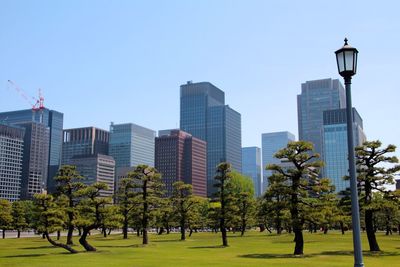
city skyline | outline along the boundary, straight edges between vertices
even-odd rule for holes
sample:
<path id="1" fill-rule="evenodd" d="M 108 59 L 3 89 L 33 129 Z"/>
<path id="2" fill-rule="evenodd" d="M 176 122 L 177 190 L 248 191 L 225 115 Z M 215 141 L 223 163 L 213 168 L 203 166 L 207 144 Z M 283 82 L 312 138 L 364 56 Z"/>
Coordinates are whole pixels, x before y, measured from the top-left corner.
<path id="1" fill-rule="evenodd" d="M 398 124 L 395 108 L 399 94 L 397 78 L 399 54 L 393 53 L 400 43 L 399 37 L 392 33 L 398 31 L 400 23 L 396 13 L 399 4 L 391 0 L 379 6 L 368 4 L 360 6 L 355 3 L 339 2 L 323 4 L 316 1 L 268 3 L 257 1 L 242 3 L 220 2 L 184 3 L 171 1 L 167 3 L 123 3 L 89 2 L 53 3 L 49 1 L 30 3 L 5 2 L 0 17 L 2 36 L 8 37 L 0 46 L 3 59 L 0 65 L 0 111 L 20 110 L 30 108 L 6 82 L 11 79 L 30 95 L 36 95 L 37 88 L 42 88 L 46 107 L 64 113 L 64 128 L 92 126 L 108 130 L 110 120 L 118 123 L 133 122 L 154 130 L 176 128 L 179 124 L 179 85 L 189 80 L 196 82 L 209 81 L 225 91 L 229 105 L 242 114 L 242 146 L 261 146 L 261 133 L 280 131 L 297 132 L 296 96 L 301 90 L 301 82 L 329 78 L 342 80 L 337 73 L 334 51 L 342 46 L 344 37 L 360 51 L 358 72 L 353 81 L 353 104 L 363 117 L 368 140 L 380 139 L 384 144 L 399 144 L 400 127 L 391 127 Z M 344 3 L 349 10 L 358 10 L 350 15 L 341 10 Z M 336 15 L 334 20 L 327 17 L 327 13 Z"/>

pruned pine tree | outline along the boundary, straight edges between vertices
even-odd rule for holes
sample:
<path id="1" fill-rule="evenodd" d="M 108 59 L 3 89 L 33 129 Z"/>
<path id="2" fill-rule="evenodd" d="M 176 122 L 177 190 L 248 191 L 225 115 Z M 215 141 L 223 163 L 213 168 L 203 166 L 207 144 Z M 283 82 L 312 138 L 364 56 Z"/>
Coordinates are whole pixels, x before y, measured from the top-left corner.
<path id="1" fill-rule="evenodd" d="M 83 177 L 76 171 L 76 166 L 62 165 L 54 179 L 57 183 L 57 190 L 56 195 L 59 197 L 66 197 L 66 205 L 67 219 L 65 223 L 67 230 L 67 245 L 73 245 L 73 233 L 75 226 L 74 221 L 77 217 L 77 213 L 78 209 L 76 207 L 80 199 L 76 195 L 78 190 L 80 190 L 86 186 L 82 182 Z"/>
<path id="2" fill-rule="evenodd" d="M 216 181 L 214 185 L 217 189 L 216 195 L 217 199 L 220 203 L 220 207 L 218 216 L 219 222 L 219 226 L 222 236 L 222 246 L 228 246 L 227 231 L 227 226 L 229 221 L 229 217 L 235 213 L 231 213 L 230 210 L 233 206 L 232 204 L 234 200 L 233 196 L 228 192 L 230 192 L 229 183 L 232 177 L 231 170 L 231 164 L 226 162 L 221 162 L 217 167 L 215 179 Z"/>
<path id="3" fill-rule="evenodd" d="M 120 180 L 118 189 L 117 198 L 117 204 L 119 207 L 120 212 L 123 218 L 122 226 L 123 238 L 123 239 L 127 239 L 128 237 L 128 230 L 130 218 L 132 215 L 132 210 L 133 210 L 135 206 L 134 193 L 134 182 L 132 178 L 128 177 L 129 178 L 124 178 Z"/>
<path id="4" fill-rule="evenodd" d="M 107 185 L 103 183 L 95 183 L 80 190 L 79 190 L 77 194 L 81 199 L 77 207 L 79 211 L 79 215 L 76 221 L 77 226 L 82 228 L 82 234 L 78 242 L 83 246 L 86 251 L 96 251 L 95 247 L 88 243 L 87 238 L 90 232 L 91 231 L 98 228 L 103 228 L 107 214 L 107 206 L 111 204 L 112 201 L 111 198 L 101 196 L 101 191 L 107 189 Z"/>
<path id="5" fill-rule="evenodd" d="M 2 238 L 5 239 L 5 233 L 7 229 L 9 229 L 12 225 L 13 218 L 12 213 L 12 206 L 10 202 L 8 200 L 4 199 L 0 199 L 0 228 L 2 231 Z"/>
<path id="6" fill-rule="evenodd" d="M 27 218 L 26 213 L 27 213 L 26 206 L 23 201 L 19 200 L 12 203 L 12 214 L 13 220 L 12 225 L 14 230 L 17 230 L 17 238 L 20 238 L 20 233 L 25 230 L 28 226 Z"/>
<path id="7" fill-rule="evenodd" d="M 71 253 L 77 253 L 77 251 L 67 244 L 59 243 L 53 240 L 50 236 L 50 234 L 57 231 L 62 230 L 66 214 L 65 213 L 65 208 L 58 206 L 51 195 L 43 194 L 34 194 L 34 224 L 33 226 L 39 234 L 43 234 L 46 239 L 54 246 L 63 248 L 67 250 Z"/>
<path id="8" fill-rule="evenodd" d="M 283 194 L 288 200 L 288 204 L 291 216 L 291 222 L 293 231 L 295 235 L 295 244 L 294 255 L 300 255 L 304 254 L 304 248 L 303 229 L 307 214 L 308 214 L 313 207 L 314 200 L 310 197 L 316 194 L 315 190 L 316 182 L 318 179 L 319 170 L 324 164 L 318 160 L 319 154 L 313 152 L 313 146 L 311 143 L 304 141 L 298 141 L 296 142 L 289 142 L 287 146 L 276 153 L 275 156 L 278 159 L 287 161 L 291 165 L 287 167 L 277 164 L 272 164 L 267 166 L 267 169 L 273 171 L 273 175 L 269 178 L 272 183 L 277 182 L 282 189 Z"/>
<path id="9" fill-rule="evenodd" d="M 163 185 L 161 180 L 161 176 L 155 168 L 144 165 L 138 165 L 132 172 L 128 173 L 128 177 L 134 179 L 134 184 L 135 200 L 137 204 L 137 209 L 136 211 L 140 221 L 140 226 L 143 233 L 143 237 L 142 244 L 148 244 L 149 241 L 148 236 L 148 229 L 150 226 L 151 221 L 154 217 L 156 212 L 160 205 L 160 200 L 163 193 Z"/>
<path id="10" fill-rule="evenodd" d="M 181 235 L 181 239 L 182 241 L 186 240 L 186 229 L 188 226 L 189 217 L 191 212 L 194 212 L 195 205 L 196 203 L 192 193 L 192 185 L 186 184 L 182 181 L 178 181 L 173 184 L 173 191 L 171 199 L 174 209 L 174 213 L 176 216 L 179 224 Z"/>
<path id="11" fill-rule="evenodd" d="M 394 184 L 394 175 L 400 171 L 400 167 L 398 158 L 389 154 L 395 152 L 397 146 L 389 145 L 387 147 L 381 148 L 382 144 L 380 141 L 366 141 L 361 147 L 356 147 L 357 175 L 358 186 L 360 193 L 360 197 L 359 199 L 361 208 L 364 210 L 365 218 L 365 224 L 370 250 L 371 251 L 381 251 L 375 235 L 374 218 L 374 214 L 377 210 L 373 203 L 373 192 L 380 192 L 385 195 L 387 195 L 387 199 L 394 199 L 394 195 L 384 186 Z"/>

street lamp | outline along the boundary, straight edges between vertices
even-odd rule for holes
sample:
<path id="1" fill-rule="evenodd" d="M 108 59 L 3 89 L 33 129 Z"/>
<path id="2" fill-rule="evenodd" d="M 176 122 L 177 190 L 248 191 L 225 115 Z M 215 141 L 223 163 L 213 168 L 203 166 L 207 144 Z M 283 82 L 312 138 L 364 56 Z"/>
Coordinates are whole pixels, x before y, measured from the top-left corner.
<path id="1" fill-rule="evenodd" d="M 353 115 L 351 97 L 351 82 L 352 76 L 356 74 L 358 54 L 358 50 L 348 45 L 348 41 L 346 37 L 344 41 L 345 42 L 344 46 L 335 52 L 336 56 L 338 70 L 339 74 L 343 77 L 345 82 L 346 96 L 347 131 L 348 151 L 348 155 L 350 179 L 351 199 L 352 220 L 353 232 L 354 262 L 354 267 L 363 267 L 362 251 L 361 242 L 359 207 L 357 187 L 357 183 L 355 162 L 353 132 Z"/>

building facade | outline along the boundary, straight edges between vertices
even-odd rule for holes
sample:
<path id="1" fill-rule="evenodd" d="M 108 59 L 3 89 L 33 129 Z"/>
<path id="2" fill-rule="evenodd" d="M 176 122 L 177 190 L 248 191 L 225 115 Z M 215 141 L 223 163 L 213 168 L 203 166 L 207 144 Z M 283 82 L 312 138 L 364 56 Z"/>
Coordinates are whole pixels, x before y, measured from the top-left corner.
<path id="1" fill-rule="evenodd" d="M 272 171 L 266 169 L 267 164 L 281 164 L 280 160 L 274 157 L 275 153 L 281 149 L 286 147 L 288 143 L 295 140 L 295 135 L 287 131 L 283 131 L 279 132 L 263 133 L 262 136 L 262 158 L 263 180 L 262 192 L 263 194 L 268 186 L 268 177 L 272 175 Z"/>
<path id="2" fill-rule="evenodd" d="M 24 142 L 24 148 L 22 166 L 21 189 L 21 199 L 32 199 L 35 193 L 44 193 L 47 189 L 48 167 L 50 129 L 42 123 L 32 122 L 26 122 L 24 123 L 15 124 L 25 129 Z"/>
<path id="3" fill-rule="evenodd" d="M 230 162 L 234 170 L 242 172 L 241 147 L 241 115 L 227 105 L 225 105 L 225 96 L 223 91 L 208 82 L 194 83 L 190 82 L 180 86 L 180 129 L 191 134 L 195 137 L 207 142 L 207 192 L 208 196 L 212 196 L 215 191 L 214 184 L 214 178 L 216 170 L 216 166 L 221 162 Z"/>
<path id="4" fill-rule="evenodd" d="M 6 199 L 12 202 L 20 199 L 21 189 L 22 166 L 23 152 L 24 138 L 25 132 L 24 128 L 2 124 L 0 124 L 0 199 Z"/>
<path id="5" fill-rule="evenodd" d="M 82 128 L 67 129 L 63 131 L 62 163 L 64 165 L 69 163 L 71 159 L 75 156 L 93 156 L 99 154 L 108 155 L 109 137 L 109 132 L 105 130 L 100 129 L 93 127 L 86 127 Z"/>
<path id="6" fill-rule="evenodd" d="M 254 192 L 256 197 L 261 197 L 262 181 L 261 158 L 261 151 L 259 147 L 245 147 L 243 148 L 242 149 L 242 174 L 251 177 L 253 181 L 254 188 Z"/>
<path id="7" fill-rule="evenodd" d="M 298 120 L 299 140 L 309 141 L 313 143 L 315 152 L 320 154 L 322 159 L 324 159 L 323 144 L 323 112 L 326 110 L 338 109 L 345 108 L 346 103 L 345 96 L 345 90 L 341 83 L 336 79 L 322 79 L 320 80 L 307 81 L 301 85 L 301 94 L 297 96 Z"/>
<path id="8" fill-rule="evenodd" d="M 180 181 L 192 185 L 194 195 L 205 197 L 207 196 L 206 149 L 206 142 L 195 137 L 185 132 L 178 130 L 170 130 L 169 133 L 166 131 L 160 131 L 158 136 L 155 140 L 155 168 L 161 173 L 163 181 L 166 187 L 166 195 L 171 197 L 173 190 L 173 183 Z"/>
<path id="9" fill-rule="evenodd" d="M 80 175 L 84 177 L 83 182 L 88 185 L 98 182 L 105 183 L 108 188 L 100 191 L 100 195 L 104 197 L 112 197 L 114 193 L 115 179 L 115 161 L 111 156 L 99 154 L 94 155 L 85 155 L 75 156 L 69 161 L 71 165 L 75 165 L 77 170 Z"/>
<path id="10" fill-rule="evenodd" d="M 328 110 L 323 112 L 323 134 L 324 156 L 325 165 L 323 171 L 323 176 L 331 179 L 332 182 L 335 187 L 337 192 L 343 191 L 350 186 L 350 181 L 346 181 L 342 178 L 349 175 L 347 137 L 347 126 L 346 109 L 337 109 L 335 110 Z M 363 123 L 362 119 L 355 108 L 353 108 L 353 126 L 354 146 L 360 146 L 366 139 L 363 129 Z"/>
<path id="11" fill-rule="evenodd" d="M 114 124 L 112 123 L 110 127 L 110 132 L 109 155 L 113 157 L 116 163 L 116 168 L 125 167 L 131 167 L 143 164 L 154 166 L 154 141 L 156 133 L 152 130 L 132 123 L 120 124 Z"/>
<path id="12" fill-rule="evenodd" d="M 48 163 L 48 170 L 47 185 L 51 188 L 54 184 L 53 177 L 55 176 L 58 170 L 61 163 L 61 156 L 63 137 L 63 113 L 54 110 L 50 110 L 46 108 L 41 111 L 33 112 L 32 109 L 18 110 L 19 111 L 1 112 L 0 115 L 0 121 L 3 121 L 10 125 L 17 123 L 28 122 L 42 122 L 45 126 L 49 128 Z"/>

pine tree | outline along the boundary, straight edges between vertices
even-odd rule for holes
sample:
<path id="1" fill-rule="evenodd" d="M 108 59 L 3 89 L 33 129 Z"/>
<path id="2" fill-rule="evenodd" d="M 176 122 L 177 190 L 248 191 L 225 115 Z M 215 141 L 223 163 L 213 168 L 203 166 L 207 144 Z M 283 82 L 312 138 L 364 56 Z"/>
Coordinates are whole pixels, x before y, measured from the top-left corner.
<path id="1" fill-rule="evenodd" d="M 394 175 L 400 171 L 400 164 L 392 165 L 399 162 L 397 157 L 387 155 L 394 152 L 397 146 L 391 145 L 381 149 L 381 141 L 367 141 L 361 146 L 356 148 L 357 169 L 358 175 L 357 179 L 361 197 L 359 198 L 360 204 L 365 214 L 365 224 L 370 250 L 371 251 L 381 251 L 375 235 L 374 218 L 374 213 L 377 209 L 373 204 L 373 192 L 380 192 L 390 198 L 394 195 L 386 189 L 385 185 L 394 184 Z M 390 164 L 393 167 L 385 167 Z"/>

